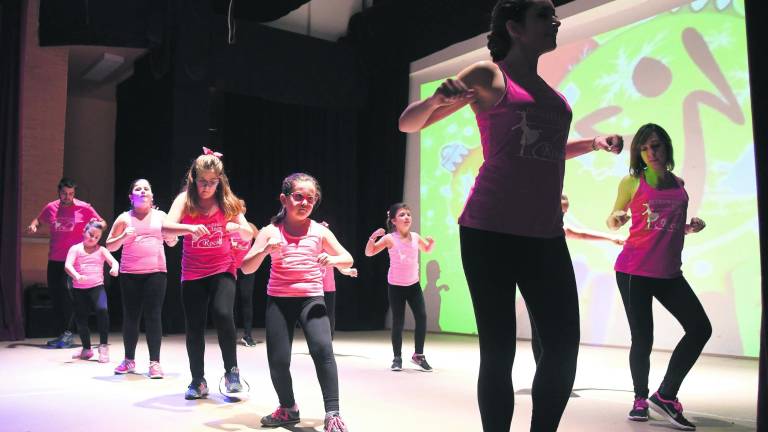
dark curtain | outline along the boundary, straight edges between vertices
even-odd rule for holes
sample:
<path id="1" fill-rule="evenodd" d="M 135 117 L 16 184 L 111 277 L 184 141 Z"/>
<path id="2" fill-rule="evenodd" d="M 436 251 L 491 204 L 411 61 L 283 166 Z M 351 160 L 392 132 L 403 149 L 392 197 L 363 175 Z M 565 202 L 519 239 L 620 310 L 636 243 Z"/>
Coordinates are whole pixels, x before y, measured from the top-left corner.
<path id="1" fill-rule="evenodd" d="M 19 340 L 24 338 L 22 307 L 22 293 L 20 267 L 20 189 L 21 167 L 19 125 L 20 52 L 22 30 L 22 1 L 13 1 L 0 2 L 0 82 L 0 164 L 2 168 L 0 182 L 0 340 Z"/>

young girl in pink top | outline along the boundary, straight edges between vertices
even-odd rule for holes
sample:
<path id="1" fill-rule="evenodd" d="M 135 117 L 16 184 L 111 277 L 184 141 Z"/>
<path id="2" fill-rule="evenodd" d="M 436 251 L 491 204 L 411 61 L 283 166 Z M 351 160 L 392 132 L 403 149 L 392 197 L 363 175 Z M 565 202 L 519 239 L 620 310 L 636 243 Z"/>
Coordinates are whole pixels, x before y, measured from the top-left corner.
<path id="1" fill-rule="evenodd" d="M 352 256 L 344 249 L 331 231 L 309 217 L 321 198 L 320 185 L 311 175 L 296 172 L 284 179 L 279 197 L 282 207 L 271 223 L 260 231 L 241 268 L 246 274 L 256 271 L 266 256 L 270 255 L 271 263 L 265 319 L 268 358 L 271 378 L 281 404 L 273 413 L 260 419 L 263 426 L 274 427 L 296 424 L 300 421 L 299 410 L 294 398 L 290 368 L 292 344 L 296 322 L 301 324 L 318 375 L 326 412 L 324 423 L 324 432 L 347 432 L 346 427 L 339 414 L 339 397 L 337 369 L 332 344 L 331 331 L 323 295 L 323 271 L 326 267 L 349 268 L 353 262 Z"/>
<path id="2" fill-rule="evenodd" d="M 418 251 L 431 252 L 434 246 L 434 240 L 430 237 L 423 238 L 417 233 L 410 231 L 412 221 L 410 208 L 405 203 L 397 203 L 392 205 L 387 213 L 386 225 L 390 234 L 385 234 L 385 230 L 380 228 L 373 232 L 366 244 L 365 256 L 372 256 L 387 248 L 389 253 L 390 263 L 388 274 L 388 294 L 392 317 L 392 325 L 391 336 L 394 355 L 391 370 L 396 371 L 402 370 L 402 362 L 401 353 L 405 311 L 405 303 L 409 304 L 415 320 L 415 352 L 410 360 L 423 371 L 431 373 L 432 369 L 423 353 L 426 331 L 426 312 L 423 294 L 419 281 Z"/>
<path id="3" fill-rule="evenodd" d="M 216 327 L 225 370 L 224 381 L 228 394 L 242 391 L 236 353 L 236 332 L 233 316 L 236 266 L 231 247 L 230 232 L 237 232 L 241 238 L 247 241 L 252 237 L 252 231 L 244 216 L 241 202 L 231 190 L 221 159 L 222 155 L 204 147 L 204 154 L 196 158 L 187 173 L 185 189 L 177 196 L 163 224 L 163 233 L 172 236 L 183 236 L 182 271 L 182 302 L 185 314 L 186 342 L 192 380 L 185 394 L 185 399 L 192 400 L 207 397 L 208 387 L 204 375 L 205 332 L 209 302 L 213 302 L 213 320 Z"/>
<path id="4" fill-rule="evenodd" d="M 630 365 L 636 399 L 627 418 L 634 421 L 648 421 L 648 405 L 681 430 L 695 430 L 695 426 L 684 417 L 682 405 L 677 401 L 677 394 L 683 380 L 698 358 L 712 331 L 710 322 L 700 302 L 682 274 L 681 257 L 685 234 L 700 232 L 706 225 L 701 219 L 694 217 L 686 224 L 688 199 L 683 180 L 673 174 L 674 163 L 671 139 L 663 128 L 655 124 L 646 124 L 639 129 L 633 139 L 630 151 L 630 174 L 621 180 L 614 208 L 607 221 L 608 226 L 615 230 L 631 220 L 629 235 L 615 265 L 617 281 L 631 330 Z M 649 397 L 648 378 L 653 337 L 652 303 L 655 297 L 680 323 L 686 333 L 675 348 L 663 380 L 657 392 Z"/>
<path id="5" fill-rule="evenodd" d="M 119 269 L 119 264 L 106 248 L 98 244 L 106 225 L 100 220 L 93 219 L 85 225 L 82 242 L 74 245 L 68 251 L 65 262 L 65 269 L 74 282 L 72 291 L 77 325 L 82 344 L 82 348 L 75 353 L 72 358 L 87 360 L 93 356 L 88 325 L 88 319 L 91 308 L 95 310 L 97 317 L 97 324 L 100 336 L 100 343 L 98 347 L 99 356 L 98 361 L 104 363 L 109 361 L 108 339 L 109 327 L 109 321 L 103 272 L 105 262 L 110 265 L 110 276 L 117 277 Z"/>
<path id="6" fill-rule="evenodd" d="M 167 215 L 163 211 L 153 208 L 153 192 L 150 184 L 145 178 L 133 181 L 129 190 L 130 210 L 119 215 L 112 228 L 106 243 L 108 249 L 113 252 L 122 248 L 120 272 L 120 282 L 123 310 L 123 334 L 125 358 L 114 370 L 117 375 L 135 372 L 135 352 L 139 334 L 139 324 L 143 312 L 149 356 L 148 376 L 153 379 L 163 378 L 164 374 L 159 362 L 162 333 L 161 313 L 166 291 L 167 277 L 166 261 L 163 242 L 172 247 L 177 243 L 177 237 L 162 235 L 162 223 Z"/>

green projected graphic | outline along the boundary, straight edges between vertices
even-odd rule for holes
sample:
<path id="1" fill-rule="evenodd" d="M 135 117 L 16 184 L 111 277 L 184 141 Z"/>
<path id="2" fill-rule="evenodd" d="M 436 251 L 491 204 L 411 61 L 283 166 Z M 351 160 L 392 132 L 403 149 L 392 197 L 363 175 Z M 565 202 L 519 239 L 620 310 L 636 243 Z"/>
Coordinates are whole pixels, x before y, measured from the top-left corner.
<path id="1" fill-rule="evenodd" d="M 564 191 L 571 200 L 565 223 L 575 228 L 607 232 L 604 222 L 613 205 L 619 181 L 628 172 L 629 142 L 640 125 L 650 122 L 661 124 L 672 136 L 677 175 L 683 178 L 690 196 L 689 215 L 704 218 L 708 227 L 700 234 L 686 236 L 682 270 L 711 318 L 714 334 L 707 351 L 756 357 L 759 351 L 760 281 L 756 187 L 743 1 L 726 2 L 698 1 L 640 22 L 560 47 L 541 59 L 539 69 L 545 79 L 566 96 L 574 112 L 570 138 L 618 133 L 625 136 L 625 151 L 617 158 L 601 151 L 567 161 Z M 435 237 L 437 249 L 421 257 L 422 280 L 428 305 L 441 332 L 476 333 L 475 321 L 460 258 L 457 220 L 482 161 L 479 133 L 471 109 L 467 107 L 420 133 L 420 232 Z M 611 243 L 568 239 L 580 294 L 582 342 L 627 345 L 626 321 L 616 287 L 613 265 L 621 247 Z M 442 80 L 421 85 L 421 99 L 432 94 Z M 627 226 L 618 234 L 626 236 Z"/>

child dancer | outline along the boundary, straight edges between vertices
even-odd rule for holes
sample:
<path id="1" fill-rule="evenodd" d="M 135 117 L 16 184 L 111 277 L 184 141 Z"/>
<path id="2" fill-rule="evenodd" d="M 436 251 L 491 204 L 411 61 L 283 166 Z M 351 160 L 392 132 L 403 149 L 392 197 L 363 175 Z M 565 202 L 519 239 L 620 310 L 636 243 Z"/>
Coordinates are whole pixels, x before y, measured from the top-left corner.
<path id="1" fill-rule="evenodd" d="M 299 410 L 294 398 L 290 365 L 293 336 L 297 321 L 301 324 L 318 375 L 326 412 L 324 423 L 324 432 L 346 432 L 347 428 L 340 416 L 337 368 L 332 347 L 331 331 L 323 295 L 323 272 L 324 267 L 350 268 L 353 262 L 352 256 L 344 249 L 330 230 L 309 218 L 321 198 L 321 189 L 316 179 L 305 173 L 295 173 L 284 179 L 279 197 L 282 207 L 271 223 L 260 231 L 242 266 L 243 273 L 255 272 L 268 254 L 271 259 L 270 276 L 267 289 L 268 296 L 265 319 L 268 358 L 271 378 L 281 404 L 273 413 L 260 419 L 263 426 L 274 427 L 296 424 L 300 421 Z"/>
<path id="2" fill-rule="evenodd" d="M 417 233 L 409 231 L 412 221 L 410 208 L 405 203 L 397 203 L 392 205 L 387 213 L 386 223 L 389 233 L 385 235 L 384 229 L 380 228 L 373 232 L 366 244 L 365 255 L 372 256 L 387 248 L 390 256 L 390 265 L 388 275 L 388 292 L 390 307 L 392 311 L 392 329 L 391 334 L 394 357 L 391 367 L 392 372 L 402 370 L 401 350 L 405 311 L 405 302 L 409 304 L 415 319 L 415 352 L 410 360 L 423 371 L 431 373 L 432 369 L 427 362 L 423 353 L 426 331 L 426 313 L 424 299 L 419 280 L 418 251 L 431 252 L 434 246 L 434 240 L 430 237 L 423 238 Z"/>
<path id="3" fill-rule="evenodd" d="M 136 367 L 135 352 L 139 336 L 139 323 L 143 313 L 149 357 L 148 377 L 154 379 L 159 379 L 165 377 L 159 362 L 162 333 L 161 313 L 166 291 L 167 279 L 167 270 L 163 242 L 172 247 L 177 243 L 177 236 L 164 237 L 162 233 L 162 224 L 166 213 L 153 207 L 153 194 L 151 184 L 145 179 L 137 179 L 132 182 L 129 190 L 130 210 L 119 215 L 112 228 L 106 243 L 107 249 L 113 252 L 122 248 L 120 271 L 120 286 L 122 295 L 123 315 L 123 334 L 125 358 L 114 370 L 115 374 L 124 374 L 134 372 Z"/>
<path id="4" fill-rule="evenodd" d="M 119 269 L 119 264 L 106 248 L 102 247 L 98 243 L 106 226 L 101 220 L 93 219 L 85 225 L 82 242 L 74 245 L 69 249 L 65 263 L 65 270 L 73 280 L 73 297 L 77 325 L 82 344 L 82 348 L 72 356 L 73 359 L 89 360 L 93 355 L 88 324 L 89 311 L 95 309 L 100 339 L 100 343 L 98 347 L 98 361 L 103 364 L 109 361 L 108 339 L 109 327 L 109 321 L 103 273 L 105 261 L 110 265 L 110 276 L 117 277 Z"/>
<path id="5" fill-rule="evenodd" d="M 231 233 L 232 249 L 235 262 L 235 266 L 238 270 L 237 275 L 236 290 L 238 293 L 243 323 L 243 335 L 239 341 L 246 347 L 252 347 L 257 345 L 252 336 L 253 318 L 253 302 L 254 280 L 255 276 L 253 273 L 247 274 L 242 272 L 241 268 L 242 260 L 250 249 L 252 244 L 252 240 L 244 240 L 235 232 Z M 256 226 L 249 222 L 254 235 L 258 234 L 258 230 Z M 243 207 L 243 215 L 246 210 L 245 202 L 241 200 Z"/>

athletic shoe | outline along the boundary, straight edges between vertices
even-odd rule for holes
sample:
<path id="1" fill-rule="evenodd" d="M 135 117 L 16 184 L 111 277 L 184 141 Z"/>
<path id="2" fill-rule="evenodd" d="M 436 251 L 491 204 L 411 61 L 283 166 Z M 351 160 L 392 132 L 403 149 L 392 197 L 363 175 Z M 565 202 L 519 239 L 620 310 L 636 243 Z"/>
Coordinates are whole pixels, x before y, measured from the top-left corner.
<path id="1" fill-rule="evenodd" d="M 94 355 L 93 350 L 89 348 L 90 349 L 81 348 L 81 349 L 75 352 L 72 356 L 73 359 L 88 360 Z"/>
<path id="2" fill-rule="evenodd" d="M 65 331 L 64 333 L 55 339 L 47 341 L 46 344 L 50 347 L 60 349 L 65 348 L 69 348 L 73 345 L 73 341 L 74 335 L 69 331 Z"/>
<path id="3" fill-rule="evenodd" d="M 134 360 L 124 359 L 114 370 L 114 374 L 125 374 L 134 372 L 136 366 Z"/>
<path id="4" fill-rule="evenodd" d="M 270 415 L 262 417 L 260 421 L 263 426 L 270 427 L 276 427 L 295 424 L 300 422 L 300 414 L 297 406 L 295 404 L 293 408 L 287 408 L 279 407 Z"/>
<path id="5" fill-rule="evenodd" d="M 432 368 L 428 363 L 425 358 L 426 357 L 422 354 L 414 354 L 412 357 L 411 362 L 419 367 L 421 371 L 426 372 L 432 372 Z"/>
<path id="6" fill-rule="evenodd" d="M 244 335 L 241 339 L 242 344 L 247 347 L 251 347 L 256 346 L 256 342 L 254 340 L 251 335 Z"/>
<path id="7" fill-rule="evenodd" d="M 326 414 L 324 421 L 324 432 L 349 432 L 345 424 L 341 418 L 338 411 L 331 411 Z"/>
<path id="8" fill-rule="evenodd" d="M 402 369 L 402 361 L 401 357 L 394 357 L 392 364 L 390 369 L 393 371 L 401 371 Z"/>
<path id="9" fill-rule="evenodd" d="M 155 361 L 150 361 L 148 372 L 148 377 L 151 379 L 160 379 L 164 378 L 164 374 L 159 362 Z"/>
<path id="10" fill-rule="evenodd" d="M 209 392 L 205 378 L 198 381 L 193 379 L 193 380 L 185 393 L 185 400 L 194 400 L 203 398 L 207 397 Z"/>
<path id="11" fill-rule="evenodd" d="M 653 410 L 663 417 L 678 429 L 685 430 L 695 430 L 696 426 L 687 420 L 682 414 L 683 410 L 682 404 L 681 404 L 676 397 L 674 400 L 667 400 L 662 398 L 657 391 L 649 398 L 650 406 Z"/>
<path id="12" fill-rule="evenodd" d="M 630 420 L 635 421 L 643 422 L 648 421 L 649 417 L 648 413 L 649 405 L 646 398 L 640 397 L 636 397 L 634 401 L 633 408 L 629 413 L 627 418 Z"/>
<path id="13" fill-rule="evenodd" d="M 98 355 L 99 353 L 98 362 L 101 363 L 108 363 L 109 361 L 109 349 L 107 344 L 100 344 L 98 347 Z"/>
<path id="14" fill-rule="evenodd" d="M 226 372 L 224 376 L 226 392 L 229 393 L 235 393 L 240 392 L 244 389 L 240 382 L 239 371 L 238 367 L 233 366 L 230 371 L 231 372 Z"/>

